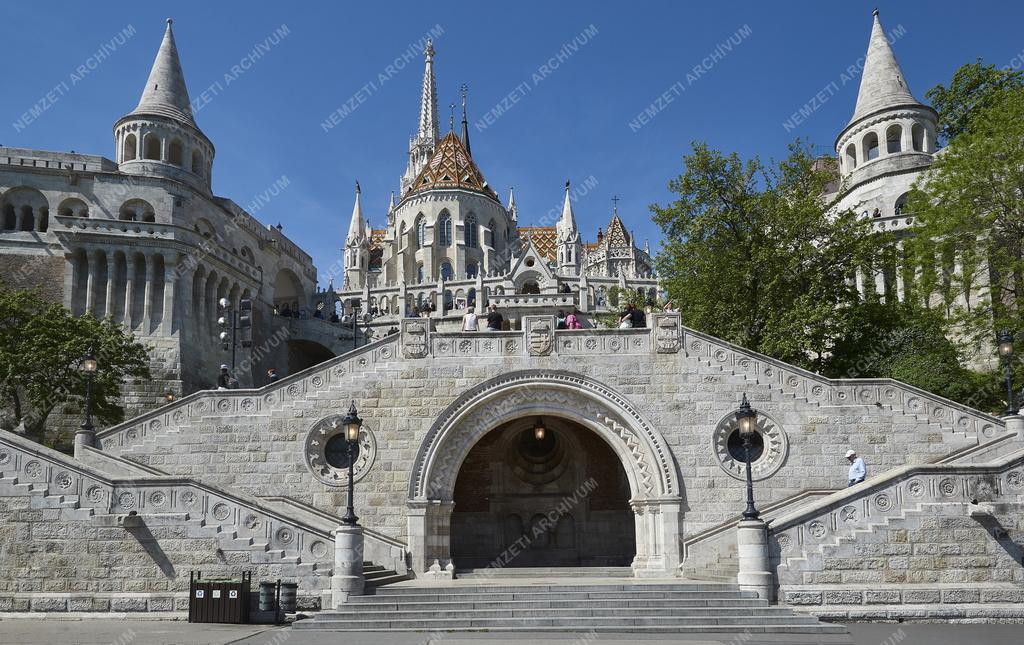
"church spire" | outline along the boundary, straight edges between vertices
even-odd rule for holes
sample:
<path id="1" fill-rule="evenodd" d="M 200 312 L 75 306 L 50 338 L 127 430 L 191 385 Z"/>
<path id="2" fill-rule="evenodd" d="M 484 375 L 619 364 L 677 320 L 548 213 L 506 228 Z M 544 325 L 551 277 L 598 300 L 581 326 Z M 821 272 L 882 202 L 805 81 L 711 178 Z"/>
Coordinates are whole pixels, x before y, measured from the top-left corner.
<path id="1" fill-rule="evenodd" d="M 514 187 L 509 187 L 509 197 L 508 202 L 506 208 L 513 222 L 517 221 L 518 217 L 518 210 L 515 199 L 514 191 Z"/>
<path id="2" fill-rule="evenodd" d="M 355 187 L 355 200 L 350 223 L 348 235 L 346 238 L 346 246 L 360 246 L 366 238 L 366 230 L 365 219 L 362 214 L 360 194 L 362 189 L 357 181 Z"/>
<path id="3" fill-rule="evenodd" d="M 192 111 L 189 96 L 172 29 L 173 19 L 167 18 L 164 36 L 153 64 L 145 87 L 137 107 L 131 114 L 150 114 L 167 117 L 197 128 Z"/>
<path id="4" fill-rule="evenodd" d="M 884 110 L 900 106 L 912 105 L 917 106 L 921 105 L 913 96 L 886 36 L 879 17 L 879 13 L 876 8 L 873 13 L 873 24 L 866 56 L 855 110 L 850 124 L 869 115 Z"/>
<path id="5" fill-rule="evenodd" d="M 421 139 L 430 139 L 435 141 L 439 138 L 438 115 L 436 84 L 433 67 L 434 50 L 432 44 L 432 40 L 428 40 L 424 51 L 425 67 L 422 89 L 419 123 L 417 137 Z"/>
<path id="6" fill-rule="evenodd" d="M 468 154 L 472 156 L 469 137 L 467 114 L 467 104 L 468 86 L 464 83 L 460 89 L 461 94 L 462 114 L 461 128 L 462 132 L 461 138 Z"/>
<path id="7" fill-rule="evenodd" d="M 557 226 L 557 230 L 559 241 L 570 241 L 578 237 L 578 233 L 570 197 L 570 181 L 566 179 L 565 188 L 565 193 L 562 214 Z"/>
<path id="8" fill-rule="evenodd" d="M 567 180 L 565 184 L 565 194 L 562 215 L 556 226 L 558 272 L 563 275 L 579 275 L 581 271 L 581 264 L 583 247 L 576 224 L 571 202 L 570 191 L 571 181 Z"/>

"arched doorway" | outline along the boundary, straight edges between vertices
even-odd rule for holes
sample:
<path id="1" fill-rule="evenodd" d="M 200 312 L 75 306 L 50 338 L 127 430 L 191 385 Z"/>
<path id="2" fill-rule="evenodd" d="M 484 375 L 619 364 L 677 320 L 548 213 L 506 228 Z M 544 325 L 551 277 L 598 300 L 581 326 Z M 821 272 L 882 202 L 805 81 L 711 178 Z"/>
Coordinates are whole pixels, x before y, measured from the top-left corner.
<path id="1" fill-rule="evenodd" d="M 566 427 L 586 433 L 587 441 L 600 440 L 610 449 L 628 481 L 629 502 L 634 518 L 635 554 L 631 564 L 636 577 L 673 575 L 680 563 L 683 509 L 683 493 L 677 465 L 663 436 L 624 394 L 581 374 L 557 370 L 526 370 L 503 374 L 467 390 L 440 414 L 419 445 L 409 483 L 407 510 L 409 550 L 414 572 L 444 577 L 464 565 L 452 559 L 451 528 L 457 479 L 470 452 L 492 431 L 535 417 L 558 419 Z"/>
<path id="2" fill-rule="evenodd" d="M 599 436 L 571 420 L 554 417 L 523 417 L 506 423 L 485 435 L 470 451 L 459 470 L 454 489 L 454 507 L 451 520 L 451 549 L 453 562 L 460 569 L 506 567 L 555 567 L 630 566 L 636 554 L 634 516 L 629 504 L 630 492 L 626 473 L 612 449 Z"/>

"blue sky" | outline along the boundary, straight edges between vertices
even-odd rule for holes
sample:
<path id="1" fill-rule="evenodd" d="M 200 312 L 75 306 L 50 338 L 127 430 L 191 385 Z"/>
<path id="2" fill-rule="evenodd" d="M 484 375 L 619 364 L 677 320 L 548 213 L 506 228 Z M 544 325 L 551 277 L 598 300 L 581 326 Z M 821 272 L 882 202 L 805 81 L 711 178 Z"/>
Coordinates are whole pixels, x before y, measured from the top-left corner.
<path id="1" fill-rule="evenodd" d="M 671 200 L 666 183 L 682 171 L 681 159 L 694 139 L 745 156 L 779 157 L 797 135 L 826 152 L 853 110 L 860 78 L 844 79 L 844 72 L 864 55 L 876 3 L 887 31 L 900 31 L 893 46 L 915 96 L 950 78 L 955 68 L 978 57 L 999 66 L 1024 61 L 1024 4 L 1000 2 L 818 2 L 783 3 L 577 2 L 454 3 L 112 2 L 41 2 L 0 4 L 5 50 L 0 63 L 0 144 L 51 150 L 70 150 L 113 157 L 111 125 L 137 103 L 168 17 L 174 17 L 175 34 L 193 101 L 204 103 L 195 118 L 216 146 L 214 192 L 246 206 L 285 176 L 289 185 L 255 214 L 266 223 L 282 223 L 287 234 L 311 254 L 322 273 L 337 259 L 350 215 L 355 179 L 362 184 L 364 209 L 375 227 L 382 226 L 388 198 L 405 166 L 408 141 L 416 126 L 422 68 L 420 56 L 402 66 L 403 53 L 434 29 L 442 131 L 448 131 L 448 104 L 458 100 L 459 84 L 468 83 L 472 148 L 485 177 L 506 198 L 508 186 L 515 186 L 523 225 L 550 223 L 547 213 L 559 207 L 565 178 L 589 186 L 574 208 L 587 240 L 610 219 L 612 195 L 620 196 L 619 212 L 638 239 L 659 240 L 647 206 Z M 70 84 L 76 69 L 124 29 L 134 32 L 105 59 Z M 25 127 L 15 127 L 24 113 L 62 82 L 70 88 Z M 262 44 L 264 51 L 239 73 L 231 70 Z M 794 128 L 791 115 L 812 102 L 811 114 Z M 350 111 L 331 128 L 321 125 L 347 103 Z M 286 34 L 267 47 L 268 38 L 283 27 Z M 828 100 L 811 102 L 823 90 Z"/>

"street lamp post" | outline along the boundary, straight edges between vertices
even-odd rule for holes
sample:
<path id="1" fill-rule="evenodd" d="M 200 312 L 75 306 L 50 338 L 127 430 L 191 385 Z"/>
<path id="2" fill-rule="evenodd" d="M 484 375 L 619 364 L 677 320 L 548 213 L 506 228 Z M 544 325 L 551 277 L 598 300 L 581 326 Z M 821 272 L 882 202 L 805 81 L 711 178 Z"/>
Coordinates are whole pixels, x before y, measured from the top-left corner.
<path id="1" fill-rule="evenodd" d="M 752 438 L 756 430 L 757 411 L 752 408 L 744 393 L 740 407 L 735 414 L 739 425 L 739 431 L 742 437 L 745 454 L 746 469 L 746 508 L 742 515 L 744 519 L 755 520 L 760 517 L 754 503 L 751 464 L 751 455 L 750 451 Z"/>
<path id="2" fill-rule="evenodd" d="M 1007 392 L 1007 415 L 1012 416 L 1018 414 L 1018 409 L 1016 403 L 1016 398 L 1013 389 L 1013 378 L 1012 359 L 1014 351 L 1014 335 L 1007 329 L 1003 329 L 997 334 L 998 352 L 1004 363 Z"/>
<path id="3" fill-rule="evenodd" d="M 354 473 L 355 451 L 358 443 L 362 420 L 358 415 L 354 402 L 352 402 L 348 411 L 342 422 L 346 434 L 348 453 L 348 478 L 347 509 L 345 514 L 341 519 L 342 523 L 349 526 L 356 526 L 359 522 L 354 510 Z"/>
<path id="4" fill-rule="evenodd" d="M 85 446 L 93 447 L 95 443 L 95 430 L 91 419 L 92 407 L 92 385 L 99 367 L 94 348 L 91 344 L 86 353 L 82 358 L 79 367 L 84 374 L 86 379 L 85 406 L 85 414 L 84 419 L 80 426 L 80 430 L 76 434 L 76 451 Z"/>

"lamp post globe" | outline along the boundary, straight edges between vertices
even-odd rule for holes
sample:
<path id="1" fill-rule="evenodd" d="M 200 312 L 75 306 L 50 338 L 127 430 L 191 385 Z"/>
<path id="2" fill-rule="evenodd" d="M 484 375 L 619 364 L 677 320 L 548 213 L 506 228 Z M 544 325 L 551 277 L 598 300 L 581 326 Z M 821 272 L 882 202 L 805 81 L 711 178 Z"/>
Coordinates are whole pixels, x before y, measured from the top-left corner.
<path id="1" fill-rule="evenodd" d="M 752 408 L 745 393 L 739 408 L 736 413 L 736 417 L 743 442 L 745 457 L 746 487 L 746 508 L 742 515 L 745 520 L 759 520 L 759 513 L 755 507 L 753 493 L 751 461 L 751 444 L 753 436 L 757 431 L 757 411 Z"/>
<path id="2" fill-rule="evenodd" d="M 1012 360 L 1014 353 L 1014 347 L 1015 335 L 1007 329 L 1003 329 L 997 335 L 997 342 L 998 352 L 1004 364 L 1007 393 L 1007 415 L 1012 416 L 1018 413 L 1015 394 L 1013 390 L 1013 375 Z"/>
<path id="3" fill-rule="evenodd" d="M 359 436 L 363 420 L 359 416 L 354 402 L 352 402 L 348 411 L 342 422 L 347 442 L 348 466 L 348 478 L 347 507 L 345 515 L 341 519 L 342 523 L 349 526 L 356 526 L 359 522 L 354 510 L 354 472 L 355 450 L 359 440 Z"/>

